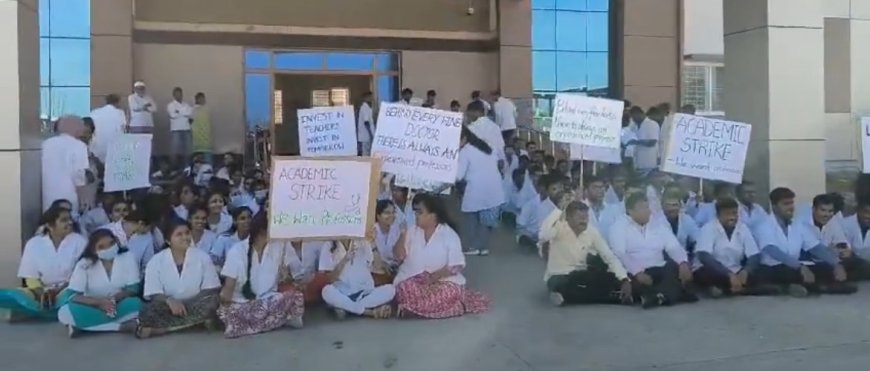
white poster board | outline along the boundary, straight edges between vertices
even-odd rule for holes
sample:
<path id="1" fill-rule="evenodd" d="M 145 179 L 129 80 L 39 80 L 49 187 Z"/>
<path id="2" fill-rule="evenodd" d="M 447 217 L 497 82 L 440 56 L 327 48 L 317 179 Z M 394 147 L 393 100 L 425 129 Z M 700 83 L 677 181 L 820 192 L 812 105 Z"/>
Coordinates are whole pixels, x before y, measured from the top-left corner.
<path id="1" fill-rule="evenodd" d="M 404 187 L 413 190 L 421 190 L 431 192 L 441 187 L 444 183 L 431 181 L 412 176 L 400 175 L 395 176 L 395 186 Z M 449 195 L 451 192 L 449 187 L 439 193 L 443 195 Z"/>
<path id="2" fill-rule="evenodd" d="M 624 102 L 620 101 L 598 98 L 594 98 L 576 94 L 556 94 L 552 125 L 550 131 L 550 137 L 551 141 L 609 148 L 619 148 L 624 107 Z"/>
<path id="3" fill-rule="evenodd" d="M 382 171 L 400 176 L 414 177 L 428 181 L 453 184 L 456 180 L 457 164 L 460 137 L 463 117 L 462 113 L 445 111 L 413 106 L 382 102 L 377 122 L 377 128 L 372 147 L 372 156 L 383 160 Z"/>
<path id="4" fill-rule="evenodd" d="M 861 122 L 862 154 L 863 152 L 863 173 L 870 173 L 870 117 L 862 117 Z"/>
<path id="5" fill-rule="evenodd" d="M 357 139 L 356 124 L 353 106 L 336 106 L 334 107 L 319 107 L 297 110 L 299 137 L 299 146 L 301 155 L 305 157 L 340 156 L 357 156 Z"/>
<path id="6" fill-rule="evenodd" d="M 720 120 L 683 114 L 675 114 L 669 135 L 668 146 L 662 164 L 662 170 L 666 172 L 710 180 L 719 180 L 737 184 L 742 182 L 744 168 L 751 135 L 751 125 L 743 123 Z"/>
<path id="7" fill-rule="evenodd" d="M 105 166 L 104 183 L 104 192 L 124 191 L 134 189 L 151 187 L 150 180 L 150 173 L 152 142 L 152 134 L 120 134 L 108 146 Z"/>
<path id="8" fill-rule="evenodd" d="M 621 148 L 609 148 L 593 146 L 586 146 L 575 144 L 571 144 L 570 149 L 570 158 L 573 160 L 581 160 L 605 163 L 614 164 L 622 164 Z"/>
<path id="9" fill-rule="evenodd" d="M 269 229 L 269 238 L 274 239 L 305 240 L 326 240 L 342 238 L 364 238 L 370 232 L 374 222 L 374 213 L 380 175 L 379 163 L 376 159 L 357 157 L 337 158 L 274 157 L 270 188 Z"/>

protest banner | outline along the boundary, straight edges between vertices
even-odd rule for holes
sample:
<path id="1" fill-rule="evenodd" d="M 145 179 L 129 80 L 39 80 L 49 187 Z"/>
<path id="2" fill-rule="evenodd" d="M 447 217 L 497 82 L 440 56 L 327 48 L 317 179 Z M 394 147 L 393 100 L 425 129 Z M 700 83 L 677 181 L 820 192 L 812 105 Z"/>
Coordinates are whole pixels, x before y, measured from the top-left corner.
<path id="1" fill-rule="evenodd" d="M 353 106 L 336 106 L 334 107 L 319 107 L 297 110 L 299 137 L 299 146 L 301 155 L 307 157 L 338 156 L 357 156 L 357 141 L 356 124 Z"/>
<path id="2" fill-rule="evenodd" d="M 870 117 L 862 117 L 861 122 L 862 122 L 861 129 L 862 146 L 863 160 L 863 173 L 870 173 Z"/>
<path id="3" fill-rule="evenodd" d="M 395 178 L 395 186 L 404 187 L 413 190 L 420 190 L 428 192 L 432 192 L 440 187 L 445 183 L 430 181 L 416 177 L 404 175 L 397 175 Z M 450 188 L 448 188 L 439 193 L 442 195 L 448 195 L 451 193 Z"/>
<path id="4" fill-rule="evenodd" d="M 741 183 L 751 134 L 751 125 L 743 123 L 720 120 L 683 114 L 675 114 L 669 135 L 669 144 L 662 162 L 662 170 L 666 172 L 711 180 L 719 180 L 737 184 Z"/>
<path id="5" fill-rule="evenodd" d="M 575 94 L 557 94 L 556 96 L 550 135 L 551 141 L 609 148 L 619 148 L 624 105 L 622 101 L 588 97 L 583 95 Z"/>
<path id="6" fill-rule="evenodd" d="M 570 149 L 570 155 L 572 160 L 581 160 L 606 163 L 615 164 L 622 164 L 621 148 L 609 148 L 593 146 L 586 146 L 575 144 L 571 144 Z"/>
<path id="7" fill-rule="evenodd" d="M 380 163 L 377 159 L 358 157 L 324 158 L 284 157 L 273 157 L 269 205 L 269 238 L 274 239 L 297 240 L 329 240 L 345 238 L 365 238 L 370 232 L 374 222 L 374 213 L 380 177 Z"/>
<path id="8" fill-rule="evenodd" d="M 400 176 L 413 177 L 427 181 L 453 184 L 456 179 L 457 163 L 462 122 L 462 113 L 446 111 L 382 102 L 378 118 L 378 125 L 372 148 L 372 156 L 383 159 L 382 171 Z"/>
<path id="9" fill-rule="evenodd" d="M 104 192 L 123 191 L 150 187 L 150 173 L 152 138 L 152 134 L 120 134 L 108 146 L 105 166 L 104 183 Z"/>

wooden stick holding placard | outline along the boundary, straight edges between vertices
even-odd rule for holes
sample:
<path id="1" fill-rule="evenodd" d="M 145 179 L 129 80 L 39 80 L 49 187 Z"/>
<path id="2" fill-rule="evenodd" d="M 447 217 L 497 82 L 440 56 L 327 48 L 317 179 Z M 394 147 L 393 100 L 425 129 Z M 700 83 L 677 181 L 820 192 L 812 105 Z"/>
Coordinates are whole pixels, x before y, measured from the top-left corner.
<path id="1" fill-rule="evenodd" d="M 374 226 L 375 212 L 381 177 L 381 160 L 376 158 L 368 157 L 313 157 L 291 156 L 275 156 L 270 159 L 271 171 L 270 193 L 269 206 L 267 214 L 270 229 L 269 233 L 270 239 L 297 241 L 327 241 L 345 239 L 357 239 L 361 237 L 343 235 L 333 236 L 313 237 L 285 238 L 273 237 L 275 233 L 271 230 L 275 209 L 275 202 L 282 194 L 274 188 L 280 183 L 274 179 L 281 175 L 276 169 L 277 165 L 282 161 L 349 162 L 358 162 L 371 164 L 368 182 L 368 200 L 363 211 L 366 218 L 365 233 L 365 238 L 371 240 L 375 238 L 372 232 Z"/>

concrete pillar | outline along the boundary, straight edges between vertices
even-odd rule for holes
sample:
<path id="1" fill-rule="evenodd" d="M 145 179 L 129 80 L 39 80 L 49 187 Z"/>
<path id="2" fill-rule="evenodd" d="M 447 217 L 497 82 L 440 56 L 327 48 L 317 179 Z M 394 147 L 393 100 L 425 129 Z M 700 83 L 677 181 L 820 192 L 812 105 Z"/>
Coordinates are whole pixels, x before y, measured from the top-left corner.
<path id="1" fill-rule="evenodd" d="M 123 98 L 131 92 L 133 79 L 133 43 L 132 39 L 133 21 L 133 0 L 91 0 L 91 95 L 92 107 L 98 107 L 103 105 L 105 96 L 112 93 L 119 94 Z M 126 105 L 126 99 L 122 99 L 122 104 Z"/>
<path id="2" fill-rule="evenodd" d="M 790 188 L 796 192 L 800 200 L 806 201 L 825 190 L 824 61 L 823 17 L 823 0 L 724 0 L 725 58 L 725 110 L 729 119 L 753 124 L 752 140 L 747 158 L 745 176 L 759 184 L 762 191 L 781 186 Z"/>
<path id="3" fill-rule="evenodd" d="M 531 62 L 531 3 L 527 1 L 498 1 L 498 9 L 499 55 L 499 86 L 504 96 L 514 99 L 518 107 L 520 116 L 518 123 L 530 122 L 531 116 L 532 81 L 531 74 L 532 69 Z"/>
<path id="4" fill-rule="evenodd" d="M 41 137 L 39 115 L 39 47 L 38 0 L 0 0 L 0 44 L 5 46 L 0 58 L 0 106 L 0 121 L 7 123 L 0 126 L 0 169 L 5 170 L 0 180 L 0 194 L 3 198 L 4 207 L 0 208 L 0 253 L 0 287 L 14 284 L 23 241 L 32 235 L 41 211 L 41 178 L 40 159 Z"/>
<path id="5" fill-rule="evenodd" d="M 617 7 L 610 11 L 617 11 L 617 23 L 622 25 L 616 30 L 618 40 L 617 69 L 618 73 L 617 80 L 611 83 L 617 85 L 617 90 L 622 92 L 624 98 L 644 108 L 664 102 L 668 102 L 678 108 L 681 77 L 682 59 L 682 21 L 683 7 L 682 0 L 621 0 L 610 3 Z"/>

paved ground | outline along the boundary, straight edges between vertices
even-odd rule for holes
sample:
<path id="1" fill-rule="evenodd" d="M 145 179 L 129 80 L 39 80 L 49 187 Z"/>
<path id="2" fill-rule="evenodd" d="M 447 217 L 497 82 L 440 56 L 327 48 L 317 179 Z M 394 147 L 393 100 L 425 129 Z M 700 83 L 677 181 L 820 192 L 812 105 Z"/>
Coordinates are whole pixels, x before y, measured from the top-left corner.
<path id="1" fill-rule="evenodd" d="M 373 370 L 427 371 L 614 370 L 718 371 L 723 370 L 863 370 L 870 364 L 870 285 L 863 285 L 863 292 L 851 297 L 828 297 L 804 299 L 778 298 L 747 298 L 713 301 L 649 311 L 615 306 L 552 308 L 547 304 L 542 281 L 543 261 L 515 250 L 508 234 L 500 233 L 497 242 L 494 256 L 469 259 L 469 284 L 490 294 L 495 301 L 492 313 L 444 321 L 392 321 L 354 320 L 337 323 L 320 311 L 307 314 L 305 330 L 287 330 L 239 340 L 225 340 L 217 334 L 189 333 L 142 341 L 121 335 L 99 335 L 69 341 L 58 324 L 0 325 L 0 357 L 3 371 L 36 370 L 91 371 L 117 368 L 129 371 L 158 370 L 326 370 L 330 371 Z"/>

